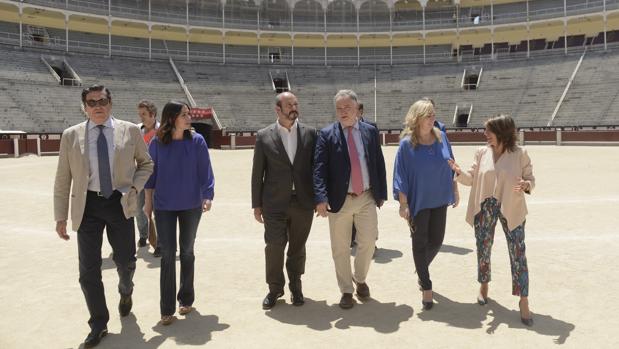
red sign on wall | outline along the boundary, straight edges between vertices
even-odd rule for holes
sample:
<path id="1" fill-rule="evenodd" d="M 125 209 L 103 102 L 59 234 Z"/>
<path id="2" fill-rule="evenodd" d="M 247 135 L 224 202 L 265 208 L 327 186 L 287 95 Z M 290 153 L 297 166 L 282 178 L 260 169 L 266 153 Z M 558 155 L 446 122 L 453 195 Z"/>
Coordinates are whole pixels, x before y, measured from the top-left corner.
<path id="1" fill-rule="evenodd" d="M 208 119 L 212 118 L 213 114 L 213 109 L 210 107 L 206 108 L 202 108 L 197 107 L 190 109 L 190 114 L 191 118 L 195 120 L 198 119 Z"/>

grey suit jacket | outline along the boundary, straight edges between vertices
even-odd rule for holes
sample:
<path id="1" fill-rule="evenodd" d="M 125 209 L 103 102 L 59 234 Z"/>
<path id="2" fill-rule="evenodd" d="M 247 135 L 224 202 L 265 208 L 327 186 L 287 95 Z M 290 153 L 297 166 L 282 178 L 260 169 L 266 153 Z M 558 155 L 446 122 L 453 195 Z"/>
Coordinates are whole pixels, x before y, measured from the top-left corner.
<path id="1" fill-rule="evenodd" d="M 70 201 L 72 230 L 77 231 L 81 223 L 85 208 L 90 168 L 89 161 L 87 122 L 83 122 L 66 129 L 63 133 L 60 144 L 60 151 L 54 187 L 54 209 L 55 221 L 67 220 Z M 134 123 L 114 119 L 114 153 L 112 183 L 114 188 L 124 188 L 135 187 L 136 190 L 131 190 L 122 197 L 121 202 L 125 217 L 129 218 L 137 215 L 137 192 L 141 191 L 145 183 L 152 173 L 154 165 L 148 153 L 139 128 Z"/>
<path id="2" fill-rule="evenodd" d="M 317 136 L 316 129 L 298 122 L 298 131 L 297 148 L 293 164 L 289 159 L 278 131 L 277 122 L 259 131 L 258 130 L 254 152 L 252 174 L 252 208 L 260 207 L 268 211 L 281 211 L 286 209 L 289 205 L 292 193 L 292 185 L 294 184 L 298 201 L 301 206 L 308 209 L 314 209 L 314 197 L 312 172 L 313 164 L 313 154 Z"/>

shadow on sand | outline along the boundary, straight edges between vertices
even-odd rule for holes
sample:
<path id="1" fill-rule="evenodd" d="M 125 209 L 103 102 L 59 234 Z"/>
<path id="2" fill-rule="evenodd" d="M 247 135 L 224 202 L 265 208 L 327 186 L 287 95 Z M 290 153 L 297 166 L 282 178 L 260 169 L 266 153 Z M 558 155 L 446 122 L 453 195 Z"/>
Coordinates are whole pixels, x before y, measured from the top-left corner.
<path id="1" fill-rule="evenodd" d="M 394 303 L 382 303 L 371 298 L 365 301 L 363 305 L 357 304 L 351 309 L 345 310 L 340 308 L 338 304 L 327 305 L 326 301 L 315 301 L 306 297 L 302 313 L 298 308 L 285 304 L 283 300 L 279 301 L 277 306 L 265 313 L 268 317 L 286 324 L 305 326 L 313 330 L 322 331 L 328 330 L 334 327 L 340 329 L 346 329 L 352 327 L 365 327 L 372 328 L 376 331 L 382 333 L 391 333 L 396 332 L 399 328 L 401 323 L 411 318 L 413 314 L 413 310 L 410 306 L 403 304 L 397 305 Z"/>
<path id="2" fill-rule="evenodd" d="M 168 326 L 156 325 L 152 329 L 159 334 L 147 340 L 143 337 L 145 335 L 137 323 L 136 316 L 132 313 L 121 319 L 121 324 L 122 328 L 120 333 L 109 333 L 101 342 L 101 347 L 152 349 L 157 348 L 169 338 L 173 338 L 178 345 L 194 345 L 199 346 L 204 345 L 212 339 L 212 332 L 225 330 L 231 326 L 219 323 L 218 317 L 214 315 L 202 315 L 196 309 L 185 317 L 181 317 Z M 83 349 L 83 343 L 78 347 Z"/>
<path id="3" fill-rule="evenodd" d="M 541 335 L 557 337 L 552 340 L 557 344 L 564 344 L 572 331 L 575 329 L 575 325 L 561 320 L 555 319 L 551 316 L 538 314 L 533 312 L 534 325 L 530 327 L 523 325 L 520 320 L 520 315 L 518 310 L 510 310 L 490 298 L 486 306 L 481 306 L 475 303 L 461 303 L 453 301 L 445 297 L 438 293 L 434 292 L 435 306 L 432 310 L 418 313 L 418 317 L 424 321 L 433 321 L 445 323 L 449 326 L 470 329 L 475 329 L 484 327 L 484 323 L 488 317 L 493 318 L 486 325 L 486 333 L 493 334 L 502 323 L 511 328 L 533 331 Z"/>

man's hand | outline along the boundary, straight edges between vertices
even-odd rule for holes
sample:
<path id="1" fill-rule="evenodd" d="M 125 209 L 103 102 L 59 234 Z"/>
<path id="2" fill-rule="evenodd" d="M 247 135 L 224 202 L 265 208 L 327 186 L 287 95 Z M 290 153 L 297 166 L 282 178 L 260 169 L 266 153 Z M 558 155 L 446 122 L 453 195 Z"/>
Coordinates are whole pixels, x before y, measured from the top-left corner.
<path id="1" fill-rule="evenodd" d="M 317 213 L 316 217 L 327 217 L 328 204 L 327 202 L 323 202 L 316 205 L 316 211 Z"/>
<path id="2" fill-rule="evenodd" d="M 253 212 L 255 220 L 260 223 L 262 224 L 264 223 L 262 215 L 262 209 L 261 207 L 257 207 L 252 210 L 255 212 Z"/>
<path id="3" fill-rule="evenodd" d="M 56 224 L 56 231 L 59 237 L 64 240 L 68 240 L 71 238 L 70 237 L 67 232 L 67 221 L 65 220 L 61 220 L 63 221 L 57 221 Z"/>
<path id="4" fill-rule="evenodd" d="M 204 199 L 202 203 L 202 212 L 205 212 L 210 211 L 212 205 L 212 201 L 208 199 Z"/>

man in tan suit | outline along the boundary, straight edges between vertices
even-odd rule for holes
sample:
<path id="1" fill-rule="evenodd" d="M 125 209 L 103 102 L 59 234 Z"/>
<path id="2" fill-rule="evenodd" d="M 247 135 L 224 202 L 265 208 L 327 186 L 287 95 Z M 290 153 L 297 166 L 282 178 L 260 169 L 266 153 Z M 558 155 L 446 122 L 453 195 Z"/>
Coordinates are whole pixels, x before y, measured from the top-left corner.
<path id="1" fill-rule="evenodd" d="M 61 138 L 59 158 L 54 188 L 54 210 L 57 234 L 64 240 L 69 240 L 67 221 L 70 201 L 71 210 L 72 230 L 77 231 L 79 262 L 79 281 L 84 294 L 90 315 L 89 323 L 91 330 L 84 343 L 85 348 L 95 347 L 107 333 L 108 314 L 101 274 L 101 251 L 103 232 L 105 227 L 119 276 L 118 288 L 120 295 L 119 311 L 121 316 L 127 316 L 132 307 L 133 277 L 136 259 L 135 234 L 133 218 L 137 212 L 137 193 L 141 190 L 153 171 L 153 165 L 138 127 L 131 123 L 116 119 L 111 115 L 112 103 L 111 91 L 101 85 L 95 85 L 82 90 L 82 102 L 89 119 L 65 130 Z"/>

